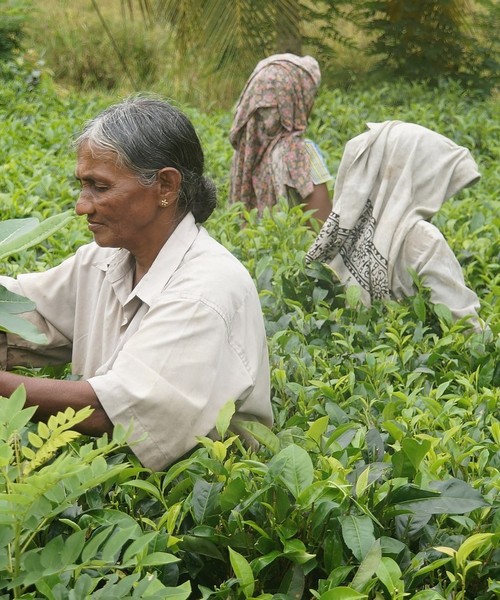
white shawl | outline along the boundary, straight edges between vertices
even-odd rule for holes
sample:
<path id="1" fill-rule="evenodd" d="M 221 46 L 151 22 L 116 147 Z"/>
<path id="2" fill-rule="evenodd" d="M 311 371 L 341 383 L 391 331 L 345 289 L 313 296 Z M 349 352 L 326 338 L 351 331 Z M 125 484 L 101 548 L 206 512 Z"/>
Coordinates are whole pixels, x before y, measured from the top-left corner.
<path id="1" fill-rule="evenodd" d="M 368 123 L 368 131 L 350 140 L 346 145 L 336 180 L 332 211 L 306 256 L 307 263 L 316 260 L 328 263 L 344 285 L 353 284 L 361 286 L 363 302 L 368 306 L 373 299 L 391 297 L 394 268 L 399 258 L 402 247 L 408 234 L 420 220 L 428 220 L 436 213 L 445 201 L 464 187 L 477 181 L 480 176 L 477 166 L 469 151 L 443 136 L 420 125 L 398 121 L 388 121 L 380 123 Z M 443 238 L 447 251 L 452 252 Z"/>

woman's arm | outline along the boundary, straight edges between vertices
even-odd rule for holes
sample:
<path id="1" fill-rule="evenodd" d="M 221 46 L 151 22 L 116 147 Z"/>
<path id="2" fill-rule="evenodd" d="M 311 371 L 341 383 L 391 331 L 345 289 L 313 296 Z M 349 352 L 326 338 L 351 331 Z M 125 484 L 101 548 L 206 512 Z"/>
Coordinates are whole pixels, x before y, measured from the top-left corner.
<path id="1" fill-rule="evenodd" d="M 305 138 L 305 147 L 310 160 L 311 178 L 314 185 L 312 193 L 304 199 L 307 210 L 315 210 L 313 217 L 322 223 L 327 219 L 332 209 L 331 197 L 329 192 L 328 185 L 332 180 L 325 161 L 319 148 L 312 140 Z"/>
<path id="2" fill-rule="evenodd" d="M 315 185 L 312 193 L 304 199 L 307 210 L 315 210 L 313 217 L 322 223 L 327 219 L 332 209 L 331 203 L 328 190 L 326 183 L 320 183 L 322 184 Z"/>
<path id="3" fill-rule="evenodd" d="M 105 433 L 112 433 L 113 425 L 101 405 L 91 385 L 85 381 L 79 381 L 57 380 L 23 376 L 7 372 L 0 372 L 0 396 L 10 396 L 22 383 L 26 390 L 26 406 L 36 406 L 37 410 L 34 416 L 34 420 L 45 421 L 52 415 L 71 407 L 77 411 L 88 406 L 94 409 L 93 414 L 75 428 L 83 434 L 99 436 Z"/>
<path id="4" fill-rule="evenodd" d="M 480 304 L 477 294 L 466 285 L 461 265 L 442 234 L 435 225 L 423 220 L 417 222 L 407 235 L 394 267 L 391 289 L 397 299 L 412 294 L 415 290 L 407 273 L 403 275 L 402 271 L 410 267 L 414 269 L 422 280 L 423 285 L 430 289 L 430 299 L 433 304 L 441 303 L 448 307 L 454 319 L 469 317 L 474 329 L 480 331 L 482 327 L 478 316 Z"/>

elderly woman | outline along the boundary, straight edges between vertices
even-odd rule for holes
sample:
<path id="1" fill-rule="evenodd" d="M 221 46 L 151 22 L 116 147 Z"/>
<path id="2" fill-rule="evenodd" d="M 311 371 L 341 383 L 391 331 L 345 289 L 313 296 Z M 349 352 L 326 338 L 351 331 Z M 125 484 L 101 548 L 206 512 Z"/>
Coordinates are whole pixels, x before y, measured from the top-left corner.
<path id="1" fill-rule="evenodd" d="M 326 183 L 332 179 L 315 144 L 304 137 L 308 119 L 321 78 L 317 61 L 309 56 L 300 57 L 292 54 L 277 54 L 259 62 L 247 82 L 239 99 L 230 133 L 230 141 L 235 150 L 232 164 L 230 202 L 242 201 L 250 209 L 255 207 L 261 212 L 264 207 L 274 205 L 280 197 L 286 197 L 291 204 L 305 203 L 307 209 L 316 211 L 313 216 L 324 222 L 332 208 Z"/>
<path id="2" fill-rule="evenodd" d="M 114 424 L 133 425 L 132 450 L 146 467 L 162 469 L 197 445 L 197 437 L 212 434 L 220 408 L 230 400 L 236 403 L 235 419 L 254 419 L 271 424 L 269 369 L 263 318 L 258 295 L 250 275 L 234 256 L 208 235 L 201 225 L 215 209 L 215 186 L 203 175 L 204 157 L 200 142 L 188 117 L 162 99 L 135 98 L 111 107 L 89 122 L 77 140 L 76 178 L 82 187 L 75 211 L 86 218 L 95 241 L 78 249 L 76 254 L 48 272 L 20 275 L 16 280 L 0 276 L 0 284 L 36 302 L 36 312 L 25 315 L 47 335 L 46 345 L 36 346 L 9 334 L 0 338 L 0 363 L 7 369 L 17 365 L 39 366 L 72 361 L 72 370 L 79 380 L 52 380 L 0 372 L 0 394 L 6 396 L 23 383 L 27 392 L 27 405 L 37 407 L 36 418 L 42 420 L 70 405 L 76 409 L 91 405 L 94 413 L 80 426 L 84 434 L 97 435 L 112 431 Z"/>
<path id="3" fill-rule="evenodd" d="M 430 289 L 431 302 L 447 305 L 455 319 L 470 317 L 473 328 L 479 331 L 482 326 L 478 318 L 479 302 L 476 294 L 466 286 L 460 264 L 440 231 L 429 221 L 445 201 L 465 187 L 477 182 L 480 177 L 476 163 L 468 150 L 436 132 L 416 124 L 394 120 L 380 123 L 368 123 L 368 130 L 352 139 L 346 145 L 337 174 L 332 211 L 305 258 L 309 262 L 315 260 L 328 263 L 344 285 L 358 285 L 361 291 L 361 299 L 367 306 L 375 299 L 393 298 L 400 299 L 415 294 L 416 290 L 411 271 L 415 272 Z"/>

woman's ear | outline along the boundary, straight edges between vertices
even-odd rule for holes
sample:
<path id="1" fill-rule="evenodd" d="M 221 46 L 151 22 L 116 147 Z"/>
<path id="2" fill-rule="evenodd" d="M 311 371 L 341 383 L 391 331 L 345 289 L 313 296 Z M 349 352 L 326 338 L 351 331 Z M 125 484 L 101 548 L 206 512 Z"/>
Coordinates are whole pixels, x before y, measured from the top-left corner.
<path id="1" fill-rule="evenodd" d="M 174 203 L 177 198 L 178 198 L 182 181 L 182 175 L 178 170 L 172 167 L 165 167 L 158 171 L 158 180 L 160 187 L 160 196 L 163 198 L 168 198 L 169 203 Z"/>

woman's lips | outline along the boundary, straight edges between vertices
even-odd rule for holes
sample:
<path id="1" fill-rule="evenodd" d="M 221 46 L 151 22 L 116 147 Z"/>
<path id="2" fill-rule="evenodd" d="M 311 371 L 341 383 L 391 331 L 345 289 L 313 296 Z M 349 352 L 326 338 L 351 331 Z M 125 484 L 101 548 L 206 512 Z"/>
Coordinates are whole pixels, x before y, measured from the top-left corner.
<path id="1" fill-rule="evenodd" d="M 90 231 L 94 232 L 98 230 L 98 229 L 102 227 L 102 224 L 97 222 L 88 221 L 88 227 Z"/>

